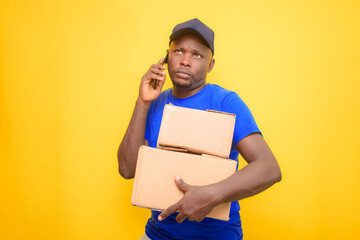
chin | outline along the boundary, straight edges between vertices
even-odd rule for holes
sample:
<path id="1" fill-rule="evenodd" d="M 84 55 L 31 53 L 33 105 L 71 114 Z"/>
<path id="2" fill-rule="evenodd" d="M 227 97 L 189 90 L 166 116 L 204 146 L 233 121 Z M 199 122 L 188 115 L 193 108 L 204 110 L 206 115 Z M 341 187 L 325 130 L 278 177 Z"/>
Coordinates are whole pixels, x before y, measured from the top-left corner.
<path id="1" fill-rule="evenodd" d="M 192 86 L 191 82 L 180 82 L 173 80 L 172 81 L 173 84 L 176 88 L 181 89 L 190 89 Z"/>

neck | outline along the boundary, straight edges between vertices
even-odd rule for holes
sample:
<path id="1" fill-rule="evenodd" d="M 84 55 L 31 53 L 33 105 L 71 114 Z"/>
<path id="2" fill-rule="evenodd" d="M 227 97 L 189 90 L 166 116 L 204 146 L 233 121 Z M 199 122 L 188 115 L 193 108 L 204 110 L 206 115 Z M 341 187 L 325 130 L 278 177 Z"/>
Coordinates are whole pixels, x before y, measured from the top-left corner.
<path id="1" fill-rule="evenodd" d="M 200 91 L 204 86 L 205 88 L 206 82 L 203 83 L 203 84 L 198 87 L 194 89 L 184 89 L 178 88 L 175 86 L 173 86 L 173 93 L 174 97 L 179 98 L 185 98 L 190 97 L 194 95 Z"/>

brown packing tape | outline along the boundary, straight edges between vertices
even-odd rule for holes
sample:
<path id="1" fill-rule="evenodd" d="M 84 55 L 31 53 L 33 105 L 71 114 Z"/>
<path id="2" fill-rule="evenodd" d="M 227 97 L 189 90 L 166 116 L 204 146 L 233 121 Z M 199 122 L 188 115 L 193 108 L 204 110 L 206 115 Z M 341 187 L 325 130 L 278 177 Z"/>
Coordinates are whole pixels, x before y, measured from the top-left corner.
<path id="1" fill-rule="evenodd" d="M 172 151 L 183 152 L 188 152 L 188 150 L 181 147 L 171 147 L 159 145 L 157 148 L 159 149 Z"/>
<path id="2" fill-rule="evenodd" d="M 232 113 L 230 113 L 219 111 L 207 109 L 206 111 L 209 112 L 217 113 L 222 114 L 231 115 L 236 117 L 236 115 Z"/>

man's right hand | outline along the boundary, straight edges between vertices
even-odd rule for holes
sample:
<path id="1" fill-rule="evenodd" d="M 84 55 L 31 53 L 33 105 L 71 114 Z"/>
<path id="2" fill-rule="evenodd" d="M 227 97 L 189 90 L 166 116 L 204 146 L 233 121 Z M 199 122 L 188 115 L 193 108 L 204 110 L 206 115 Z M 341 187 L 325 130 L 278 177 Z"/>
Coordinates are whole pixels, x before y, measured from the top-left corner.
<path id="1" fill-rule="evenodd" d="M 126 179 L 134 178 L 136 168 L 137 158 L 139 147 L 145 143 L 145 135 L 147 115 L 151 102 L 158 98 L 164 85 L 166 73 L 160 70 L 166 70 L 166 66 L 162 65 L 164 58 L 163 58 L 156 64 L 152 65 L 142 78 L 141 81 L 138 99 L 137 99 L 133 114 L 123 140 L 122 140 L 118 150 L 119 173 Z M 157 80 L 157 87 L 154 89 L 154 80 Z"/>
<path id="2" fill-rule="evenodd" d="M 160 94 L 165 81 L 166 75 L 166 73 L 161 70 L 166 70 L 166 66 L 162 65 L 164 58 L 161 58 L 157 64 L 153 64 L 149 69 L 144 75 L 142 78 L 140 86 L 139 95 L 139 100 L 142 100 L 143 102 L 150 103 L 158 98 Z M 154 80 L 157 80 L 157 86 L 155 89 L 154 86 Z"/>

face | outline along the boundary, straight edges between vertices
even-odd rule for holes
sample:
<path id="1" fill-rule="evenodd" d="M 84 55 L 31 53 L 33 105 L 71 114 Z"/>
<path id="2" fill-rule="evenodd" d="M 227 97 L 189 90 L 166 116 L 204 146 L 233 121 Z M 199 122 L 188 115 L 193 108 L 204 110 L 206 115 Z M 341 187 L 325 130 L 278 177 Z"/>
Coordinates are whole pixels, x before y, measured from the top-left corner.
<path id="1" fill-rule="evenodd" d="M 179 37 L 172 41 L 169 48 L 168 71 L 173 84 L 177 89 L 182 90 L 191 90 L 202 87 L 206 83 L 206 79 L 207 73 L 211 71 L 214 65 L 214 61 L 211 50 L 203 43 L 202 39 L 194 35 L 190 34 L 186 34 Z"/>

